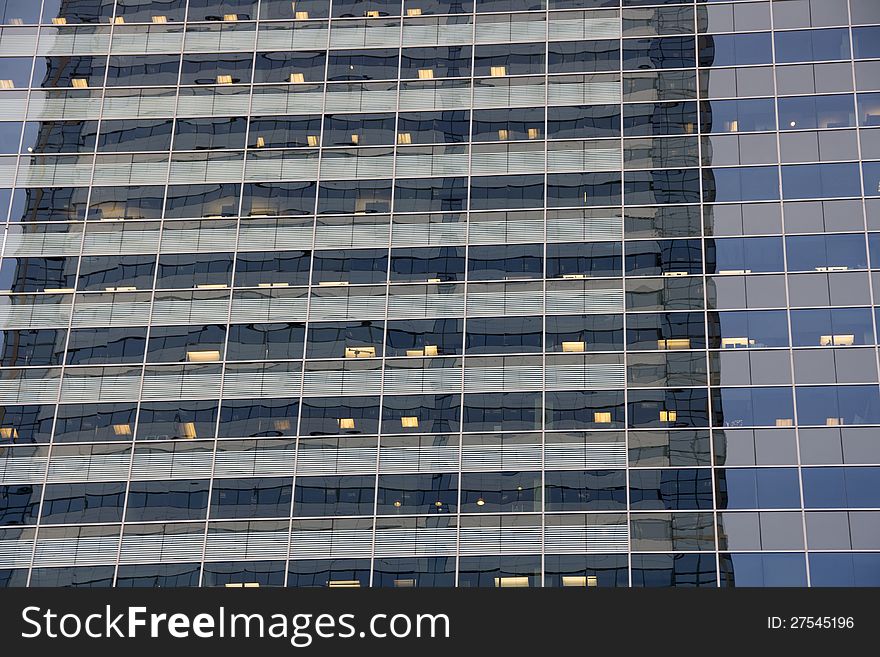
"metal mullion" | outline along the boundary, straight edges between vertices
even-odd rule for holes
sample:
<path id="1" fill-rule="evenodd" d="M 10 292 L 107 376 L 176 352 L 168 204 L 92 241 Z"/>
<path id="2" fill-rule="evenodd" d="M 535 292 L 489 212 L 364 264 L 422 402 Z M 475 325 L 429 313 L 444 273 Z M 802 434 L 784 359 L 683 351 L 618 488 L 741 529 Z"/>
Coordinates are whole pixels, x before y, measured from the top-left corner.
<path id="1" fill-rule="evenodd" d="M 470 89 L 470 100 L 468 112 L 467 173 L 467 187 L 465 208 L 463 212 L 466 221 L 464 249 L 465 263 L 465 275 L 462 287 L 462 336 L 460 344 L 461 352 L 461 384 L 458 439 L 458 493 L 457 502 L 458 506 L 456 528 L 454 584 L 456 588 L 460 586 L 461 538 L 462 520 L 464 516 L 462 512 L 463 456 L 464 435 L 465 383 L 466 361 L 465 344 L 467 328 L 467 311 L 470 288 L 469 265 L 470 231 L 470 214 L 472 182 L 473 129 L 474 123 L 475 75 L 476 29 L 477 21 L 476 2 L 471 13 L 471 25 L 472 29 L 469 85 Z"/>
<path id="2" fill-rule="evenodd" d="M 774 93 L 774 116 L 776 123 L 777 180 L 780 212 L 782 222 L 783 260 L 785 283 L 786 316 L 788 332 L 790 363 L 789 373 L 791 381 L 790 386 L 792 397 L 792 409 L 797 455 L 797 468 L 799 489 L 800 513 L 804 544 L 801 552 L 806 576 L 806 587 L 810 586 L 810 571 L 807 557 L 806 528 L 806 516 L 804 508 L 804 491 L 800 442 L 800 429 L 798 417 L 797 389 L 794 365 L 793 330 L 792 332 L 788 258 L 786 243 L 787 230 L 785 225 L 786 207 L 784 200 L 782 178 L 781 133 L 779 121 L 777 71 L 775 34 L 773 12 L 770 11 L 771 44 Z"/>
<path id="3" fill-rule="evenodd" d="M 624 381 L 623 398 L 623 431 L 626 456 L 624 467 L 626 486 L 626 509 L 625 514 L 627 545 L 627 585 L 631 588 L 633 584 L 632 571 L 633 561 L 631 528 L 632 522 L 631 511 L 629 444 L 630 436 L 628 404 L 629 390 L 627 371 L 629 356 L 629 350 L 626 343 L 627 323 L 626 284 L 628 280 L 625 269 L 626 245 L 626 200 L 624 185 L 624 179 L 626 171 L 625 160 L 625 138 L 623 120 L 625 107 L 624 88 L 624 65 L 623 52 L 624 48 L 622 8 L 618 7 L 617 11 L 620 28 L 619 45 L 619 74 L 620 96 L 619 106 L 620 116 L 620 135 L 619 139 L 621 155 L 620 169 L 621 191 L 620 207 L 621 213 L 621 289 L 623 305 L 622 313 Z"/>
<path id="4" fill-rule="evenodd" d="M 712 493 L 712 525 L 715 567 L 716 587 L 721 587 L 719 528 L 718 493 L 716 479 L 714 414 L 712 404 L 712 365 L 708 339 L 710 334 L 708 316 L 709 312 L 708 291 L 709 276 L 706 265 L 706 231 L 704 215 L 707 207 L 702 183 L 704 170 L 711 170 L 711 165 L 703 163 L 703 144 L 704 134 L 701 129 L 702 123 L 702 115 L 700 90 L 699 42 L 698 7 L 694 14 L 694 29 L 696 53 L 695 71 L 696 81 L 696 101 L 697 163 L 700 185 L 700 202 L 699 209 L 702 274 L 703 329 L 705 338 L 704 357 L 706 368 L 707 409 L 709 444 L 708 467 L 711 479 Z"/>

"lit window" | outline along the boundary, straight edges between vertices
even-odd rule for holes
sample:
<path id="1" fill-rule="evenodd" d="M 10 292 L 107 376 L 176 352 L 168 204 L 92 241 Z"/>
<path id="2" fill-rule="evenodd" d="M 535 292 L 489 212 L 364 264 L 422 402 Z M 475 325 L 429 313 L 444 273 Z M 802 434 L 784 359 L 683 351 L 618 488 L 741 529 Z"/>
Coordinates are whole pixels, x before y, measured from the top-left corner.
<path id="1" fill-rule="evenodd" d="M 780 427 L 789 427 L 793 426 L 793 419 L 789 418 L 777 418 L 775 422 L 775 426 Z"/>
<path id="2" fill-rule="evenodd" d="M 216 79 L 217 84 L 233 84 L 233 79 L 231 75 L 218 75 Z"/>
<path id="3" fill-rule="evenodd" d="M 132 433 L 131 425 L 127 424 L 114 424 L 112 426 L 114 434 L 118 436 L 130 436 Z"/>
<path id="4" fill-rule="evenodd" d="M 412 142 L 411 133 L 399 133 L 397 139 L 397 144 L 411 144 Z"/>
<path id="5" fill-rule="evenodd" d="M 308 135 L 307 138 L 307 142 L 309 146 L 314 147 L 318 146 L 318 136 L 314 135 Z"/>
<path id="6" fill-rule="evenodd" d="M 113 21 L 114 24 L 125 24 L 125 22 L 124 17 L 120 16 L 117 16 Z"/>
<path id="7" fill-rule="evenodd" d="M 67 22 L 66 18 L 62 17 L 56 17 L 52 19 L 52 24 L 57 25 L 65 25 L 68 23 Z"/>
<path id="8" fill-rule="evenodd" d="M 665 277 L 672 277 L 687 276 L 689 272 L 679 271 L 672 271 L 668 272 L 664 272 L 663 275 Z"/>
<path id="9" fill-rule="evenodd" d="M 502 588 L 520 588 L 529 587 L 529 581 L 528 577 L 522 576 L 510 576 L 506 577 L 498 577 L 494 578 L 495 587 Z"/>
<path id="10" fill-rule="evenodd" d="M 305 20 L 309 19 L 309 13 L 306 11 L 299 11 L 294 14 L 295 19 L 300 20 Z"/>
<path id="11" fill-rule="evenodd" d="M 45 288 L 43 291 L 46 293 L 58 294 L 63 293 L 71 293 L 75 292 L 75 288 Z"/>
<path id="12" fill-rule="evenodd" d="M 116 287 L 106 287 L 105 290 L 107 292 L 128 292 L 137 291 L 137 286 L 118 286 Z"/>
<path id="13" fill-rule="evenodd" d="M 198 289 L 226 289 L 229 287 L 224 284 L 200 284 L 195 287 Z"/>
<path id="14" fill-rule="evenodd" d="M 835 417 L 827 417 L 826 420 L 826 426 L 838 426 L 844 424 L 843 418 Z"/>
<path id="15" fill-rule="evenodd" d="M 0 438 L 8 440 L 12 439 L 13 440 L 18 439 L 19 435 L 17 431 L 14 427 L 0 427 Z"/>
<path id="16" fill-rule="evenodd" d="M 274 421 L 274 428 L 279 431 L 289 431 L 292 427 L 290 420 L 282 419 Z"/>
<path id="17" fill-rule="evenodd" d="M 345 358 L 370 358 L 376 356 L 376 348 L 372 346 L 365 346 L 361 347 L 346 347 L 344 354 Z"/>
<path id="18" fill-rule="evenodd" d="M 328 587 L 333 588 L 358 588 L 361 586 L 359 580 L 330 580 L 328 583 Z"/>
<path id="19" fill-rule="evenodd" d="M 226 583 L 224 588 L 260 588 L 260 583 L 256 582 L 236 583 L 234 582 L 232 583 Z"/>
<path id="20" fill-rule="evenodd" d="M 364 12 L 364 17 L 371 18 L 376 18 L 380 17 L 380 12 L 376 10 L 369 10 Z"/>
<path id="21" fill-rule="evenodd" d="M 594 587 L 598 586 L 598 578 L 594 574 L 589 576 L 562 576 L 562 587 Z"/>
<path id="22" fill-rule="evenodd" d="M 677 412 L 675 411 L 661 410 L 659 416 L 661 422 L 675 422 L 677 419 Z"/>
<path id="23" fill-rule="evenodd" d="M 438 347 L 435 345 L 426 345 L 424 349 L 424 356 L 438 356 Z"/>
<path id="24" fill-rule="evenodd" d="M 738 132 L 738 120 L 732 120 L 727 123 L 727 125 L 728 131 L 733 132 Z"/>
<path id="25" fill-rule="evenodd" d="M 737 275 L 750 274 L 752 270 L 748 269 L 735 270 L 731 269 L 732 270 L 720 270 L 716 273 L 719 275 Z"/>
<path id="26" fill-rule="evenodd" d="M 258 136 L 255 143 L 255 147 L 258 148 L 264 148 L 265 146 L 265 141 L 264 137 L 260 136 Z"/>
<path id="27" fill-rule="evenodd" d="M 219 350 L 200 350 L 196 351 L 188 351 L 186 355 L 188 362 L 211 362 L 220 360 L 220 354 Z"/>
<path id="28" fill-rule="evenodd" d="M 167 16 L 161 15 L 151 16 L 152 23 L 157 24 L 164 24 L 168 22 Z"/>
<path id="29" fill-rule="evenodd" d="M 585 341 L 563 341 L 562 346 L 562 352 L 585 352 Z"/>
<path id="30" fill-rule="evenodd" d="M 493 77 L 503 77 L 507 75 L 506 68 L 505 66 L 492 66 L 490 69 L 490 75 Z"/>
<path id="31" fill-rule="evenodd" d="M 289 83 L 304 83 L 304 73 L 290 73 Z"/>
<path id="32" fill-rule="evenodd" d="M 320 286 L 329 287 L 341 286 L 345 286 L 349 285 L 348 281 L 321 281 L 317 284 Z"/>
<path id="33" fill-rule="evenodd" d="M 599 424 L 610 424 L 612 420 L 611 412 L 594 412 L 594 423 Z"/>
<path id="34" fill-rule="evenodd" d="M 419 428 L 419 422 L 418 417 L 412 416 L 405 416 L 401 418 L 401 424 L 403 428 Z"/>
<path id="35" fill-rule="evenodd" d="M 721 347 L 725 349 L 734 348 L 747 348 L 755 345 L 755 340 L 751 340 L 747 337 L 732 337 L 730 338 L 722 338 L 721 343 Z"/>
<path id="36" fill-rule="evenodd" d="M 434 79 L 434 73 L 432 69 L 418 69 L 418 79 Z"/>
<path id="37" fill-rule="evenodd" d="M 341 418 L 337 420 L 337 424 L 340 429 L 355 429 L 355 422 L 353 418 Z"/>
<path id="38" fill-rule="evenodd" d="M 821 266 L 815 268 L 816 271 L 821 272 L 828 272 L 847 271 L 849 266 Z"/>
<path id="39" fill-rule="evenodd" d="M 359 135 L 357 134 L 352 134 L 350 137 L 350 142 L 356 146 L 359 142 Z"/>
<path id="40" fill-rule="evenodd" d="M 74 78 L 71 82 L 72 86 L 76 88 L 83 88 L 88 87 L 88 80 L 81 78 Z"/>
<path id="41" fill-rule="evenodd" d="M 854 334 L 837 334 L 833 335 L 824 335 L 820 336 L 819 346 L 852 346 L 854 343 Z"/>
<path id="42" fill-rule="evenodd" d="M 14 89 L 14 84 L 12 80 L 4 79 L 0 81 L 0 89 Z"/>
<path id="43" fill-rule="evenodd" d="M 24 22 L 22 18 L 11 18 L 6 22 L 10 25 L 15 25 L 20 26 L 24 24 Z"/>
<path id="44" fill-rule="evenodd" d="M 658 350 L 672 350 L 689 349 L 691 348 L 690 339 L 662 339 L 658 341 Z"/>
<path id="45" fill-rule="evenodd" d="M 416 579 L 396 579 L 392 581 L 395 588 L 414 588 L 416 585 Z"/>
<path id="46" fill-rule="evenodd" d="M 529 128 L 528 131 L 528 137 L 531 141 L 532 140 L 540 138 L 540 129 L 538 128 Z"/>
<path id="47" fill-rule="evenodd" d="M 258 283 L 258 288 L 276 288 L 289 287 L 289 283 L 285 282 L 272 282 L 270 283 Z"/>
<path id="48" fill-rule="evenodd" d="M 562 277 L 564 279 L 575 279 L 579 280 L 581 279 L 585 279 L 588 277 L 584 274 L 563 274 Z"/>
<path id="49" fill-rule="evenodd" d="M 181 424 L 181 432 L 184 438 L 189 439 L 196 439 L 197 435 L 196 427 L 194 422 L 187 422 Z"/>
<path id="50" fill-rule="evenodd" d="M 223 19 L 223 21 L 229 22 L 233 22 L 238 21 L 238 17 L 237 14 L 224 14 Z"/>
<path id="51" fill-rule="evenodd" d="M 498 131 L 498 136 L 499 140 L 504 141 L 508 140 L 509 138 L 509 131 L 506 129 L 501 129 L 499 130 Z"/>
<path id="52" fill-rule="evenodd" d="M 406 14 L 408 16 L 412 17 L 421 16 L 423 11 L 419 8 L 408 8 Z"/>

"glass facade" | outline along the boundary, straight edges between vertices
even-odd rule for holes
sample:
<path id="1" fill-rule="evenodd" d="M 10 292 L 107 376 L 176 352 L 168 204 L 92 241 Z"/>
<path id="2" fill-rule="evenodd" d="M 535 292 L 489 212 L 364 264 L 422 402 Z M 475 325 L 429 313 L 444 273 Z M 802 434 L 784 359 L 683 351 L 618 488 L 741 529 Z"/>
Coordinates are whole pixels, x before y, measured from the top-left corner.
<path id="1" fill-rule="evenodd" d="M 722 587 L 880 585 L 880 393 L 877 338 L 880 297 L 880 3 L 875 0 L 42 0 L 0 2 L 0 202 L 5 220 L 0 289 L 0 586 Z"/>

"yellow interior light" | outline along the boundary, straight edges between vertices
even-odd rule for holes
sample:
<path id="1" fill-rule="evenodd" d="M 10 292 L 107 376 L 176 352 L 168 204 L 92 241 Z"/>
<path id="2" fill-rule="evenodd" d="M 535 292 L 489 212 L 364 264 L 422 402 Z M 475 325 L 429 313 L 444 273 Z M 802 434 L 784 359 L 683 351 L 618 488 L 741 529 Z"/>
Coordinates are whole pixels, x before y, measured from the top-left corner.
<path id="1" fill-rule="evenodd" d="M 344 353 L 344 358 L 371 358 L 376 356 L 376 348 L 372 346 L 361 346 L 357 347 L 346 347 Z"/>
<path id="2" fill-rule="evenodd" d="M 188 362 L 211 362 L 220 360 L 220 350 L 194 350 L 192 351 L 187 351 L 186 357 Z"/>
<path id="3" fill-rule="evenodd" d="M 502 588 L 522 588 L 529 587 L 529 579 L 525 576 L 509 576 L 507 577 L 498 577 L 494 578 L 495 587 Z"/>

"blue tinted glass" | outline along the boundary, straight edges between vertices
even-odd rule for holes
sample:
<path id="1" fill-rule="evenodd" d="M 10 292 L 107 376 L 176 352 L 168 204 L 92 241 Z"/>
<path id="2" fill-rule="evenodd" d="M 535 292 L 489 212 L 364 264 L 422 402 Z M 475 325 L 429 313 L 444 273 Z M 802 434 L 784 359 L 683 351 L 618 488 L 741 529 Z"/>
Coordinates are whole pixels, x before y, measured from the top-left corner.
<path id="1" fill-rule="evenodd" d="M 871 312 L 870 308 L 835 308 L 825 309 L 791 310 L 791 322 L 793 346 L 833 346 L 835 342 L 834 336 L 839 336 L 836 342 L 848 343 L 851 336 L 854 345 L 873 344 L 874 340 Z"/>
<path id="2" fill-rule="evenodd" d="M 774 426 L 779 419 L 790 419 L 794 417 L 791 388 L 766 387 L 768 388 L 726 388 L 713 390 L 713 416 L 715 425 L 727 427 L 750 426 Z"/>
<path id="3" fill-rule="evenodd" d="M 775 33 L 776 57 L 777 63 L 803 62 L 846 59 L 850 57 L 849 44 L 849 31 L 843 27 L 833 29 L 787 31 Z"/>
<path id="4" fill-rule="evenodd" d="M 706 265 L 707 273 L 722 273 L 734 271 L 744 271 L 752 273 L 767 272 L 780 272 L 784 270 L 784 262 L 781 237 L 761 237 L 759 238 L 731 238 L 711 240 L 706 241 Z"/>
<path id="5" fill-rule="evenodd" d="M 826 235 L 792 236 L 786 237 L 786 248 L 789 271 L 798 271 L 821 270 L 829 268 L 865 269 L 867 265 L 864 234 L 842 234 L 838 235 Z"/>
<path id="6" fill-rule="evenodd" d="M 880 196 L 880 162 L 863 162 L 863 183 L 866 196 Z"/>
<path id="7" fill-rule="evenodd" d="M 785 199 L 804 199 L 861 196 L 861 190 L 859 175 L 859 167 L 857 163 L 837 163 L 835 164 L 817 164 L 786 166 L 782 166 L 782 181 L 783 195 Z"/>
<path id="8" fill-rule="evenodd" d="M 704 201 L 708 202 L 715 201 L 720 202 L 739 201 L 774 200 L 779 198 L 779 190 L 777 170 L 775 167 L 738 167 L 734 168 L 717 168 L 705 170 L 703 181 Z"/>
<path id="9" fill-rule="evenodd" d="M 780 98 L 778 104 L 780 130 L 795 130 L 821 128 L 834 128 L 851 127 L 855 125 L 855 116 L 852 94 L 845 95 L 811 96 Z"/>
<path id="10" fill-rule="evenodd" d="M 757 33 L 709 35 L 700 38 L 700 66 L 729 66 L 767 64 L 772 63 L 772 45 L 770 32 Z"/>
<path id="11" fill-rule="evenodd" d="M 776 115 L 773 98 L 758 98 L 756 99 L 715 100 L 701 104 L 702 116 L 703 123 L 709 123 L 708 130 L 712 132 L 741 132 L 775 130 L 776 124 Z"/>
<path id="12" fill-rule="evenodd" d="M 872 58 L 876 58 L 880 57 L 880 26 L 871 26 L 869 27 L 854 27 L 852 31 L 853 44 L 854 48 L 854 58 L 859 59 Z"/>
<path id="13" fill-rule="evenodd" d="M 809 555 L 811 586 L 832 587 L 848 587 L 852 586 L 867 587 L 880 587 L 880 553 L 813 553 Z"/>
<path id="14" fill-rule="evenodd" d="M 880 233 L 868 233 L 868 249 L 870 258 L 871 268 L 876 269 L 880 268 Z"/>
<path id="15" fill-rule="evenodd" d="M 799 423 L 807 425 L 871 424 L 880 422 L 880 394 L 876 386 L 831 386 L 797 387 L 796 395 Z"/>
<path id="16" fill-rule="evenodd" d="M 787 313 L 783 310 L 773 311 L 737 311 L 717 313 L 720 336 L 717 342 L 712 346 L 726 349 L 745 348 L 776 347 L 789 346 Z"/>
<path id="17" fill-rule="evenodd" d="M 747 553 L 745 554 L 726 554 L 720 556 L 722 586 L 757 587 L 807 586 L 805 557 L 802 553 L 790 554 L 769 554 Z"/>
<path id="18" fill-rule="evenodd" d="M 743 468 L 720 470 L 716 474 L 717 507 L 732 509 L 767 508 L 800 508 L 800 494 L 797 468 Z"/>
<path id="19" fill-rule="evenodd" d="M 880 475 L 880 467 L 820 467 L 820 468 L 803 468 L 804 502 L 806 508 L 863 508 L 880 506 L 880 490 L 876 484 Z"/>
<path id="20" fill-rule="evenodd" d="M 865 127 L 875 127 L 880 126 L 880 92 L 876 93 L 868 93 L 858 94 L 857 98 L 858 112 L 858 121 L 860 126 Z"/>

